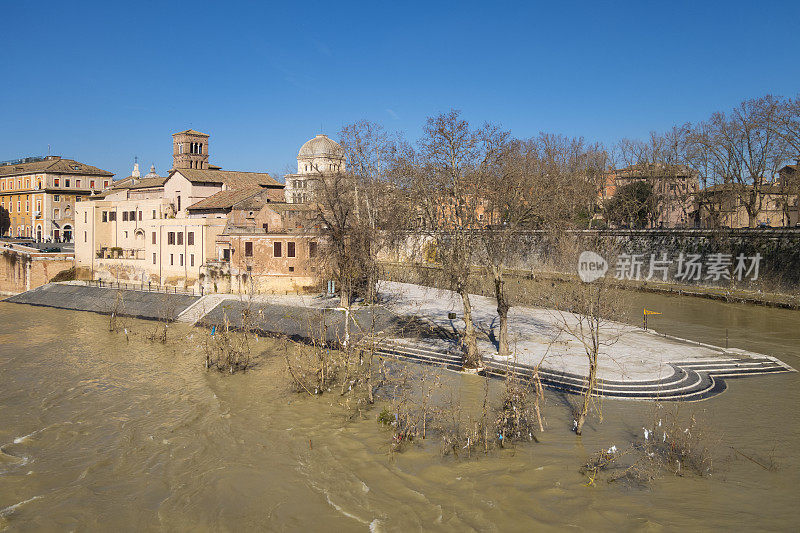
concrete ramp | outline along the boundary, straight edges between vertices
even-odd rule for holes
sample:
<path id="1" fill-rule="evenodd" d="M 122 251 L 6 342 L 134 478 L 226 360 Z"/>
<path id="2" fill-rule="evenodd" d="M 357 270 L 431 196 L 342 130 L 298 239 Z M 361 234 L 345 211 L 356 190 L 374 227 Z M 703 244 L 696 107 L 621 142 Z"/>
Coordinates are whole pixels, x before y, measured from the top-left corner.
<path id="1" fill-rule="evenodd" d="M 119 315 L 154 320 L 173 320 L 198 300 L 198 296 L 120 289 L 103 288 L 67 283 L 51 283 L 8 298 L 6 302 L 109 314 L 115 312 Z"/>

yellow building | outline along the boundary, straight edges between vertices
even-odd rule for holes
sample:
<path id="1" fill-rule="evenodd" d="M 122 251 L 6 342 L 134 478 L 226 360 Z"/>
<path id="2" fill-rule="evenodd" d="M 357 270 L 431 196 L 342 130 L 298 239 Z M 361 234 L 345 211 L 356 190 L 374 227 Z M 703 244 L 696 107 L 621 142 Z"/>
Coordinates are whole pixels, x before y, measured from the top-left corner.
<path id="1" fill-rule="evenodd" d="M 7 236 L 31 238 L 38 241 L 72 242 L 73 237 L 75 204 L 111 186 L 113 173 L 69 159 L 64 159 L 59 156 L 49 156 L 42 158 L 31 158 L 17 162 L 0 164 L 0 205 L 9 212 L 11 223 Z"/>

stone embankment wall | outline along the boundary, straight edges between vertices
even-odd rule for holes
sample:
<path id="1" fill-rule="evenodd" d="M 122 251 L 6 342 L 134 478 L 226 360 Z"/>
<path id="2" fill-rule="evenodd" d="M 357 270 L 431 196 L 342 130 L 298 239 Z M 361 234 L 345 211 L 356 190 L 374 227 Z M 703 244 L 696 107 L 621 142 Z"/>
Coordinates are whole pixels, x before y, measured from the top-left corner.
<path id="1" fill-rule="evenodd" d="M 795 294 L 800 292 L 800 229 L 680 230 L 535 231 L 514 233 L 515 253 L 506 266 L 514 270 L 576 274 L 578 257 L 582 251 L 593 251 L 604 257 L 608 263 L 607 277 L 643 282 L 650 281 L 702 287 L 734 288 L 746 290 Z M 382 252 L 381 259 L 387 262 L 434 264 L 435 246 L 431 236 L 410 234 L 398 247 Z M 698 270 L 686 272 L 691 255 L 699 266 Z M 759 257 L 757 277 L 751 266 L 755 257 Z M 743 261 L 741 276 L 737 270 L 740 255 Z M 476 250 L 481 248 L 480 235 L 476 235 Z M 651 259 L 657 268 L 651 273 Z"/>
<path id="2" fill-rule="evenodd" d="M 0 248 L 0 293 L 15 294 L 41 286 L 47 283 L 57 274 L 74 266 L 74 254 L 68 253 L 42 253 L 36 249 L 14 244 L 3 244 Z"/>
<path id="3" fill-rule="evenodd" d="M 6 299 L 7 302 L 109 314 L 113 312 L 118 315 L 155 320 L 173 320 L 183 311 L 198 300 L 198 296 L 106 288 L 64 283 L 51 283 Z"/>

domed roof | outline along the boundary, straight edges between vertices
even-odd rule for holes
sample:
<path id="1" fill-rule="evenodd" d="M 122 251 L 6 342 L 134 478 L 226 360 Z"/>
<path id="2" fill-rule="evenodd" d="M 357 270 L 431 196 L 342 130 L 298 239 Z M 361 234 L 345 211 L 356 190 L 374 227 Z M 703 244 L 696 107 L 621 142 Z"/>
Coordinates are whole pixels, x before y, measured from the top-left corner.
<path id="1" fill-rule="evenodd" d="M 156 178 L 160 177 L 155 171 L 155 166 L 151 164 L 150 171 L 145 177 L 146 178 Z"/>
<path id="2" fill-rule="evenodd" d="M 344 152 L 341 146 L 324 134 L 318 134 L 313 138 L 304 143 L 298 153 L 298 159 L 303 158 L 326 157 L 340 158 L 344 157 Z"/>

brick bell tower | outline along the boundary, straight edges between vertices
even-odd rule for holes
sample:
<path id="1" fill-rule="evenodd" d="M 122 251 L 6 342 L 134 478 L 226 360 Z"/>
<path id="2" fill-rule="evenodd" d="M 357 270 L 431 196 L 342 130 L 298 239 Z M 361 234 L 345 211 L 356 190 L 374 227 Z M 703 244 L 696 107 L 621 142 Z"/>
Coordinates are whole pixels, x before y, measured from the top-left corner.
<path id="1" fill-rule="evenodd" d="M 209 156 L 208 143 L 209 135 L 190 129 L 173 134 L 173 169 L 209 169 Z"/>

